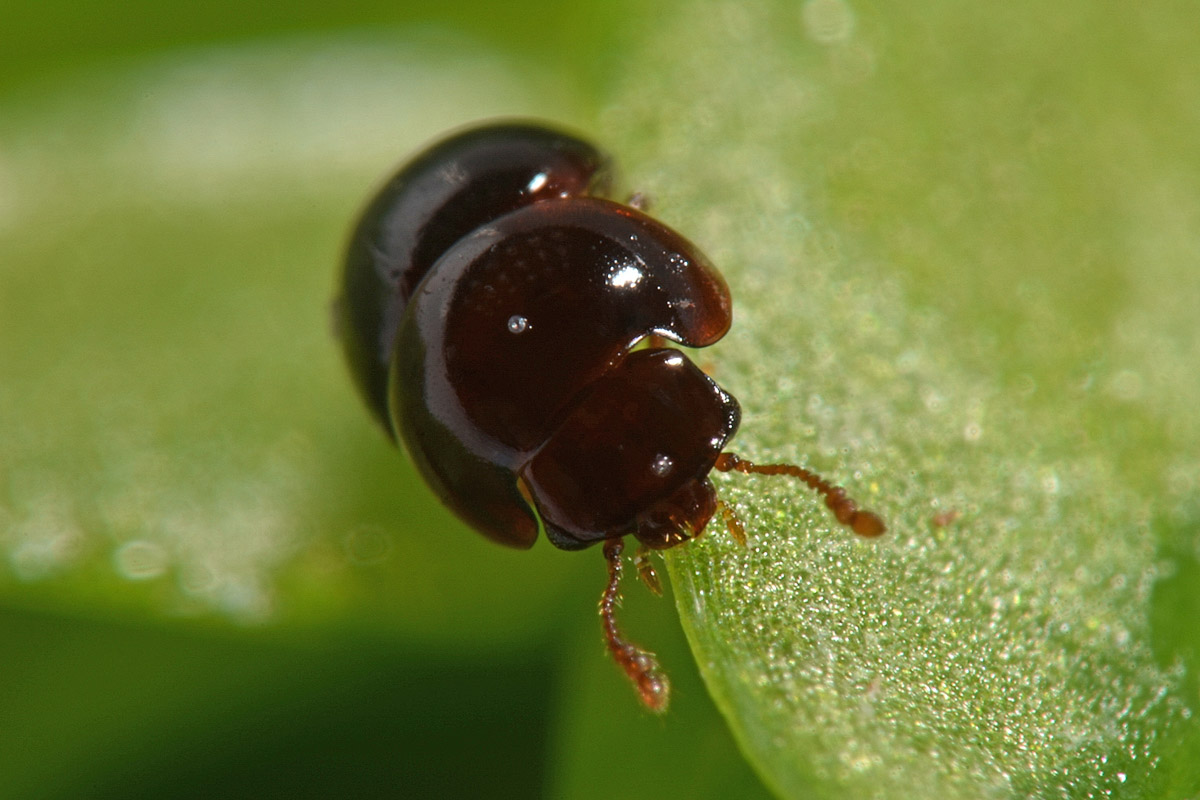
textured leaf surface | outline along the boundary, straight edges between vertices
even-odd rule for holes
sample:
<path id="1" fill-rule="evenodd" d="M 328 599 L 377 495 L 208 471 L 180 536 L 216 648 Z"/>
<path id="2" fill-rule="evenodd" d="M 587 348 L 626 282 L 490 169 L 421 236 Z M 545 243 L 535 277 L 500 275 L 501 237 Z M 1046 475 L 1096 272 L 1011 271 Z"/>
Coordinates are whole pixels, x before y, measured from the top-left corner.
<path id="1" fill-rule="evenodd" d="M 263 713 L 294 708 L 283 724 L 254 727 L 255 757 L 295 780 L 301 738 L 317 764 L 333 745 L 303 726 L 358 720 L 396 752 L 425 753 L 413 769 L 436 777 L 437 750 L 453 766 L 455 742 L 502 741 L 518 786 L 538 785 L 544 747 L 552 785 L 592 797 L 678 786 L 719 796 L 756 790 L 682 679 L 677 722 L 608 723 L 601 710 L 630 697 L 600 651 L 576 635 L 557 668 L 546 644 L 564 624 L 591 625 L 599 557 L 502 551 L 460 530 L 356 408 L 331 340 L 325 307 L 348 216 L 386 165 L 440 130 L 489 114 L 535 114 L 578 125 L 615 153 L 628 188 L 647 192 L 658 215 L 701 243 L 731 280 L 738 319 L 727 340 L 698 356 L 746 410 L 737 450 L 759 460 L 793 460 L 823 471 L 889 519 L 887 538 L 863 543 L 836 526 L 809 493 L 781 480 L 720 475 L 720 489 L 751 530 L 746 550 L 719 529 L 667 558 L 681 615 L 705 679 L 750 761 L 782 796 L 1193 797 L 1198 790 L 1200 515 L 1200 189 L 1200 44 L 1189 3 L 1116 10 L 1087 2 L 894 6 L 815 0 L 799 4 L 675 4 L 634 10 L 605 49 L 555 45 L 567 61 L 606 49 L 611 61 L 573 65 L 596 82 L 583 96 L 456 38 L 321 38 L 185 53 L 130 69 L 41 84 L 5 99 L 0 120 L 0 588 L 13 675 L 3 691 L 5 789 L 52 791 L 66 761 L 125 786 L 120 764 L 141 763 L 169 786 L 178 760 L 158 746 L 165 716 L 197 733 L 177 746 L 218 785 L 232 774 L 220 745 L 248 731 L 240 705 L 222 716 L 212 698 L 258 695 L 290 673 L 332 676 L 280 686 Z M 382 633 L 404 644 L 354 662 L 358 640 L 296 654 L 254 637 L 282 622 Z M 146 633 L 143 620 L 184 617 L 241 624 L 247 647 Z M 380 668 L 428 701 L 395 700 L 400 732 L 374 719 Z M 558 740 L 546 745 L 540 723 L 513 731 L 518 712 L 550 716 L 543 686 L 561 680 Z M 131 629 L 61 626 L 54 611 L 134 619 Z M 462 704 L 487 703 L 497 723 L 452 727 Z M 619 777 L 598 738 L 641 748 Z M 332 685 L 365 687 L 353 703 L 328 698 Z M 428 746 L 430 725 L 454 732 L 446 748 Z"/>
<path id="2" fill-rule="evenodd" d="M 879 8 L 830 0 L 813 0 L 798 8 L 721 5 L 664 30 L 640 63 L 653 80 L 634 82 L 609 123 L 643 158 L 626 167 L 684 230 L 694 231 L 727 272 L 738 302 L 735 329 L 713 357 L 716 374 L 748 410 L 736 447 L 757 460 L 793 460 L 823 472 L 888 518 L 891 531 L 878 541 L 855 541 L 807 491 L 778 479 L 721 476 L 720 489 L 752 531 L 745 550 L 721 529 L 668 557 L 681 613 L 706 679 L 749 756 L 783 796 L 928 797 L 1185 796 L 1196 787 L 1195 653 L 1162 626 L 1163 580 L 1194 563 L 1197 536 L 1200 272 L 1197 268 L 1198 159 L 1196 48 L 1166 11 L 1114 14 L 1086 4 Z"/>

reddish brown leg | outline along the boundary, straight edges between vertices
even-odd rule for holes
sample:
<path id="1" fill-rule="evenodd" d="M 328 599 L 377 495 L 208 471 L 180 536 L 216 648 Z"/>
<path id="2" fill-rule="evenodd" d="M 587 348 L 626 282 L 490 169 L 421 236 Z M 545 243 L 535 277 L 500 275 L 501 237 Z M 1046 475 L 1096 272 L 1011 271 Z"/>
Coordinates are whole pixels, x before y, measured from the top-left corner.
<path id="1" fill-rule="evenodd" d="M 726 525 L 727 529 L 736 541 L 743 547 L 747 547 L 747 538 L 744 525 L 732 507 L 723 501 L 717 500 L 717 510 L 721 515 Z"/>
<path id="2" fill-rule="evenodd" d="M 621 556 L 623 549 L 623 539 L 606 539 L 603 549 L 608 568 L 608 582 L 600 600 L 599 609 L 606 644 L 613 658 L 635 685 L 643 704 L 652 711 L 659 713 L 665 712 L 668 704 L 670 687 L 666 675 L 660 671 L 659 666 L 653 654 L 624 639 L 615 620 L 615 609 L 620 602 L 619 585 L 622 571 Z"/>
<path id="3" fill-rule="evenodd" d="M 640 544 L 635 552 L 634 564 L 642 581 L 652 593 L 661 597 L 663 593 L 662 585 L 650 555 L 650 549 L 644 544 Z"/>
<path id="4" fill-rule="evenodd" d="M 815 473 L 796 465 L 786 464 L 755 464 L 730 453 L 720 453 L 713 467 L 722 472 L 736 471 L 748 474 L 785 475 L 797 478 L 825 497 L 825 505 L 831 509 L 839 522 L 863 537 L 876 537 L 887 531 L 882 518 L 869 510 L 859 509 L 855 501 L 848 496 L 842 487 L 831 484 Z"/>

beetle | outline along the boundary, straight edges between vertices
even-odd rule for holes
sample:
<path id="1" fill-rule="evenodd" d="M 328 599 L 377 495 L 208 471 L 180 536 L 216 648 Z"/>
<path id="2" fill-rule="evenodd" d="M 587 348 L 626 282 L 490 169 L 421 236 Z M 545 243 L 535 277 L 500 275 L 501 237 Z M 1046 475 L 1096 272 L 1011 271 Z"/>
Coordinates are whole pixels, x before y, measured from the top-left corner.
<path id="1" fill-rule="evenodd" d="M 731 509 L 720 503 L 709 477 L 711 470 L 796 476 L 821 494 L 839 521 L 866 538 L 884 533 L 884 522 L 816 474 L 792 464 L 755 464 L 725 451 L 741 420 L 739 403 L 670 342 L 694 348 L 710 346 L 724 336 L 733 320 L 730 293 L 724 278 L 694 244 L 634 206 L 606 199 L 612 183 L 611 159 L 586 140 L 539 123 L 513 121 L 482 124 L 454 133 L 422 151 L 383 185 L 362 211 L 349 240 L 335 309 L 344 356 L 368 409 L 393 440 L 404 445 L 430 488 L 469 526 L 500 544 L 528 549 L 541 528 L 554 546 L 571 551 L 602 543 L 609 576 L 599 605 L 606 645 L 650 710 L 665 711 L 670 686 L 652 654 L 624 638 L 615 620 L 624 536 L 633 535 L 641 544 L 637 563 L 648 585 L 658 586 L 644 550 L 672 548 L 700 534 L 719 511 L 736 537 L 744 541 L 744 530 Z"/>

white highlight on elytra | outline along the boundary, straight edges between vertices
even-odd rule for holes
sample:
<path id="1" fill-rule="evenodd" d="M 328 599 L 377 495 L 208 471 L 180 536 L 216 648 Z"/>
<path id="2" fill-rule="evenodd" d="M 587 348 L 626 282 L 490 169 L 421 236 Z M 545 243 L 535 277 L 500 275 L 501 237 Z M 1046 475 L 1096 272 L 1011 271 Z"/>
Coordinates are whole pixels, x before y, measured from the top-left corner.
<path id="1" fill-rule="evenodd" d="M 609 279 L 609 285 L 615 288 L 629 288 L 636 287 L 644 279 L 644 273 L 639 267 L 629 264 L 621 267 L 612 273 Z"/>
<path id="2" fill-rule="evenodd" d="M 665 454 L 658 454 L 651 463 L 651 470 L 653 474 L 659 477 L 664 477 L 670 472 L 674 465 L 673 459 Z"/>
<path id="3" fill-rule="evenodd" d="M 549 179 L 547 174 L 543 172 L 537 174 L 530 180 L 525 189 L 526 193 L 533 194 L 540 190 L 547 184 Z"/>

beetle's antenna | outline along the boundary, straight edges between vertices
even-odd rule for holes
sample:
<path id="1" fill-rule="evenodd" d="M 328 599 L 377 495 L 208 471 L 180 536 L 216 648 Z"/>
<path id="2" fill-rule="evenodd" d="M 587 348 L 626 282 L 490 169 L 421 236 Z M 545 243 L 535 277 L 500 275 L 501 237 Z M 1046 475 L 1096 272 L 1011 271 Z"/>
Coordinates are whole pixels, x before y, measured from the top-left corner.
<path id="1" fill-rule="evenodd" d="M 878 515 L 868 510 L 858 508 L 857 503 L 847 495 L 842 487 L 833 485 L 814 472 L 793 464 L 756 464 L 730 453 L 722 453 L 717 456 L 714 468 L 723 472 L 737 471 L 747 474 L 785 475 L 797 478 L 825 497 L 825 505 L 831 509 L 839 522 L 863 537 L 876 537 L 886 532 L 886 525 Z"/>
<path id="2" fill-rule="evenodd" d="M 666 712 L 669 699 L 670 686 L 666 675 L 661 671 L 653 654 L 624 639 L 615 620 L 615 610 L 620 602 L 619 584 L 622 572 L 621 556 L 623 549 L 623 538 L 605 540 L 603 550 L 608 569 L 608 582 L 600 600 L 599 609 L 606 645 L 616 662 L 633 682 L 645 706 L 656 713 Z"/>

